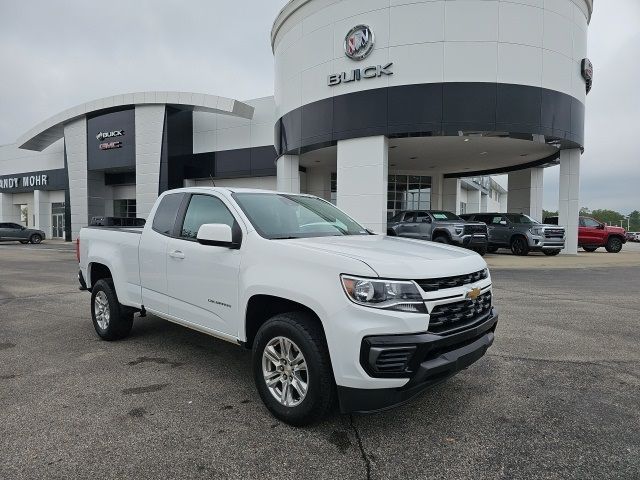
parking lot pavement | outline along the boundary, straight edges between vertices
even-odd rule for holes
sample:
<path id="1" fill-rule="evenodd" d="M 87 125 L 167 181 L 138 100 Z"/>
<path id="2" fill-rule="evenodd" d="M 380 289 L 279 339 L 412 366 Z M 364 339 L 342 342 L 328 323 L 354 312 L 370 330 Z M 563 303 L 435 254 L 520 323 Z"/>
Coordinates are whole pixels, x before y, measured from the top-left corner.
<path id="1" fill-rule="evenodd" d="M 385 413 L 367 416 L 334 416 L 313 427 L 298 430 L 277 422 L 262 406 L 252 381 L 248 351 L 152 317 L 136 321 L 131 337 L 121 342 L 104 343 L 95 336 L 89 315 L 89 294 L 77 290 L 73 249 L 46 249 L 4 245 L 0 250 L 0 479 L 62 478 L 276 478 L 281 479 L 314 478 L 557 479 L 637 478 L 640 470 L 640 297 L 640 269 L 636 267 L 577 269 L 492 269 L 495 297 L 501 316 L 494 346 L 479 363 L 406 405 Z"/>

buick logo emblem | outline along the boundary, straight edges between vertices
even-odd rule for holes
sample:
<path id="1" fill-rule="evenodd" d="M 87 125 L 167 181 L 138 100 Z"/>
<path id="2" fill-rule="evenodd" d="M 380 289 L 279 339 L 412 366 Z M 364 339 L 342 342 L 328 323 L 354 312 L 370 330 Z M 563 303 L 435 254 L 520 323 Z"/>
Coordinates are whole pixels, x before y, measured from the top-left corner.
<path id="1" fill-rule="evenodd" d="M 99 141 L 106 140 L 104 139 L 115 137 L 123 136 L 124 134 L 124 130 L 114 130 L 116 131 L 104 132 L 100 132 L 96 135 L 96 139 Z"/>
<path id="2" fill-rule="evenodd" d="M 586 83 L 586 92 L 589 93 L 592 87 L 593 79 L 593 64 L 588 58 L 584 58 L 581 63 L 581 72 L 582 76 Z"/>
<path id="3" fill-rule="evenodd" d="M 344 46 L 345 54 L 350 58 L 354 60 L 361 60 L 367 57 L 371 52 L 373 50 L 375 38 L 373 33 L 369 27 L 365 25 L 357 25 L 350 30 L 345 37 Z"/>

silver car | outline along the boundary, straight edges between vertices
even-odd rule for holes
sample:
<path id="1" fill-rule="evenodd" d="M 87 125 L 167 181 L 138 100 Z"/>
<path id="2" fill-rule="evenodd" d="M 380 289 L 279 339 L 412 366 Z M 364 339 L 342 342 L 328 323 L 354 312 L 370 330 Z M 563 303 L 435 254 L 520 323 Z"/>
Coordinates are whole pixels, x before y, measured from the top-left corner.
<path id="1" fill-rule="evenodd" d="M 41 243 L 46 238 L 45 234 L 42 230 L 30 229 L 15 223 L 3 222 L 5 223 L 0 223 L 0 241 L 18 241 L 24 244 L 28 243 L 37 244 Z"/>

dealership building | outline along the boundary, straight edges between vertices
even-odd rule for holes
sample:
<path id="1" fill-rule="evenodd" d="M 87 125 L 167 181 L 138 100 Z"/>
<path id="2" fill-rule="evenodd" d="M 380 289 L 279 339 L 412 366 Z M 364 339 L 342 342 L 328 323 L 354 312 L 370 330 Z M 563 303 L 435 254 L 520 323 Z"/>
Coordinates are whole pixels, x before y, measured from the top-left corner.
<path id="1" fill-rule="evenodd" d="M 585 100 L 594 74 L 586 53 L 587 32 L 593 6 L 593 0 L 293 0 L 286 4 L 273 24 L 270 38 L 275 62 L 275 96 L 243 101 L 208 94 L 158 91 L 118 95 L 85 103 L 57 114 L 24 133 L 14 144 L 0 146 L 0 221 L 22 223 L 42 229 L 49 235 L 70 240 L 95 216 L 147 216 L 157 196 L 169 188 L 205 185 L 248 187 L 315 194 L 332 201 L 370 229 L 384 234 L 389 216 L 401 209 L 445 209 L 460 213 L 495 211 L 521 212 L 542 219 L 543 168 L 560 164 L 558 219 L 567 229 L 567 253 L 576 253 L 579 204 L 580 156 L 584 149 Z M 508 173 L 509 194 L 488 175 Z"/>

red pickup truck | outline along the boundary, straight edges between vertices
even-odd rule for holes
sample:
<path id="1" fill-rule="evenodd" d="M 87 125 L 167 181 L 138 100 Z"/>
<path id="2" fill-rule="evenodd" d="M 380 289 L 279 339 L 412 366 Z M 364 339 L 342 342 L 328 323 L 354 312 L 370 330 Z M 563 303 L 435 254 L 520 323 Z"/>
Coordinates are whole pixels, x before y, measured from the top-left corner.
<path id="1" fill-rule="evenodd" d="M 623 244 L 627 241 L 625 229 L 620 227 L 612 226 L 608 226 L 590 217 L 580 216 L 579 219 L 578 245 L 588 252 L 593 252 L 600 247 L 604 247 L 609 253 L 617 253 L 621 251 Z M 547 217 L 544 223 L 558 225 L 558 216 L 555 217 Z"/>

